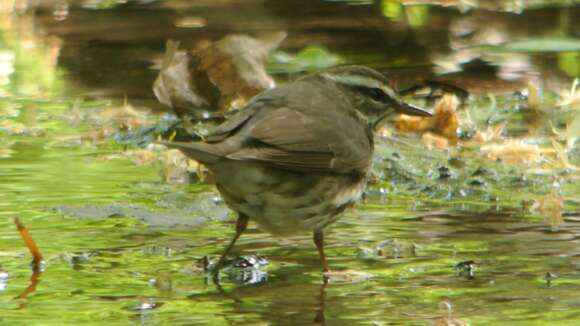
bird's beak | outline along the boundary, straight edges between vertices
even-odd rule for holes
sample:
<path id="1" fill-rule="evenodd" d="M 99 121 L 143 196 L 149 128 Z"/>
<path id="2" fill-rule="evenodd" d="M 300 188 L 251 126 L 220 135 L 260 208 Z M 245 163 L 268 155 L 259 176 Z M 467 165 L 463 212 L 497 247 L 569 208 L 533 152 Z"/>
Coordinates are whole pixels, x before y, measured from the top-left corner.
<path id="1" fill-rule="evenodd" d="M 434 115 L 430 112 L 424 109 L 419 107 L 412 104 L 407 103 L 401 100 L 395 104 L 394 108 L 397 113 L 414 116 L 418 116 L 429 117 Z"/>
<path id="2" fill-rule="evenodd" d="M 398 116 L 396 113 L 417 116 L 430 117 L 434 115 L 430 112 L 412 104 L 407 103 L 398 98 L 390 105 L 395 109 L 393 110 L 391 109 L 387 110 L 386 114 L 380 117 L 372 124 L 373 129 L 376 130 L 380 129 L 383 125 L 395 122 Z"/>

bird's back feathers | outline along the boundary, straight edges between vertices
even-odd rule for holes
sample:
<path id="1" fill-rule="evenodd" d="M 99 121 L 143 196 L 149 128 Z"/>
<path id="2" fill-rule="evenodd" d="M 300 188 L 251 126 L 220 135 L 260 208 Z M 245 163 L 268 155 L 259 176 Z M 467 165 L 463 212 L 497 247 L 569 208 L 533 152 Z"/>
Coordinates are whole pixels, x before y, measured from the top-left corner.
<path id="1" fill-rule="evenodd" d="M 347 99 L 342 99 L 340 89 L 324 83 L 309 80 L 295 82 L 263 93 L 252 100 L 243 110 L 231 117 L 207 136 L 205 142 L 187 143 L 167 143 L 168 146 L 181 149 L 187 156 L 204 164 L 211 165 L 223 159 L 261 162 L 274 167 L 295 171 L 307 172 L 311 171 L 344 174 L 366 174 L 370 168 L 373 149 L 372 132 L 369 125 L 360 121 L 349 111 L 350 105 Z"/>

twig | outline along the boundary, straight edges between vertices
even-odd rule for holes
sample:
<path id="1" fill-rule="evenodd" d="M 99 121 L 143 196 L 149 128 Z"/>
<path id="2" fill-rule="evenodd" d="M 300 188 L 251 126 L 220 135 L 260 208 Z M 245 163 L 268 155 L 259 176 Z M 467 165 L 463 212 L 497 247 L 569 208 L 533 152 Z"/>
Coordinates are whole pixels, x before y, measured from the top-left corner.
<path id="1" fill-rule="evenodd" d="M 33 258 L 32 265 L 33 263 L 33 270 L 39 270 L 41 262 L 42 262 L 43 258 L 35 242 L 31 236 L 27 229 L 17 216 L 16 218 L 15 216 L 14 221 L 22 238 L 30 252 Z"/>

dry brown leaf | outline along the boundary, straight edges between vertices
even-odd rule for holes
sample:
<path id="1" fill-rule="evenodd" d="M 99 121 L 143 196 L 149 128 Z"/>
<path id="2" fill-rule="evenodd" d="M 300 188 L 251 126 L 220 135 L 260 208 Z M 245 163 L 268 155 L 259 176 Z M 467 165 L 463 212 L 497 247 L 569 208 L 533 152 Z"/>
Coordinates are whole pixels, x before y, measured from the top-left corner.
<path id="1" fill-rule="evenodd" d="M 495 127 L 490 126 L 484 131 L 477 130 L 473 138 L 475 142 L 480 144 L 484 144 L 492 142 L 498 142 L 503 140 L 502 134 L 505 128 L 505 124 L 494 126 Z"/>
<path id="2" fill-rule="evenodd" d="M 217 102 L 217 90 L 203 74 L 196 76 L 196 66 L 199 66 L 199 62 L 195 62 L 193 55 L 185 51 L 179 51 L 179 42 L 168 40 L 166 46 L 166 53 L 158 76 L 154 83 L 153 90 L 156 97 L 163 104 L 169 107 L 180 117 L 190 112 L 205 111 L 210 111 Z"/>
<path id="3" fill-rule="evenodd" d="M 459 124 L 459 119 L 457 114 L 457 110 L 458 102 L 457 98 L 453 95 L 446 94 L 436 105 L 434 109 L 434 117 L 432 118 L 434 121 L 433 131 L 436 133 L 446 137 L 449 139 L 456 139 L 457 134 L 456 134 Z"/>
<path id="4" fill-rule="evenodd" d="M 276 48 L 286 36 L 285 32 L 278 32 L 258 38 L 242 35 L 229 35 L 224 37 L 216 42 L 205 42 L 198 44 L 192 52 L 178 51 L 178 43 L 168 40 L 166 54 L 159 75 L 154 85 L 154 92 L 160 102 L 172 108 L 175 113 L 181 117 L 189 113 L 199 116 L 210 112 L 227 110 L 233 103 L 241 107 L 253 96 L 275 85 L 274 80 L 266 73 L 265 65 L 270 52 Z"/>
<path id="5" fill-rule="evenodd" d="M 490 144 L 481 147 L 481 152 L 485 154 L 485 156 L 493 160 L 500 160 L 508 164 L 529 163 L 540 161 L 541 153 L 539 146 L 534 144 L 528 144 L 521 140 L 510 140 L 502 144 Z"/>
<path id="6" fill-rule="evenodd" d="M 207 73 L 209 80 L 220 90 L 219 110 L 226 110 L 232 101 L 240 101 L 244 103 L 252 97 L 266 89 L 273 88 L 275 84 L 274 80 L 266 73 L 265 66 L 270 52 L 276 48 L 286 36 L 286 32 L 279 32 L 258 38 L 254 38 L 244 35 L 228 35 L 197 54 L 201 64 L 200 68 Z"/>
<path id="7" fill-rule="evenodd" d="M 422 143 L 429 149 L 438 149 L 442 150 L 450 148 L 449 147 L 449 140 L 441 136 L 439 136 L 429 132 L 428 132 L 422 135 Z"/>
<path id="8" fill-rule="evenodd" d="M 418 117 L 402 115 L 395 124 L 395 128 L 403 131 L 416 132 L 421 132 L 430 131 L 436 134 L 441 135 L 451 140 L 456 140 L 456 134 L 459 124 L 459 118 L 457 112 L 458 99 L 454 95 L 446 94 L 436 105 L 433 111 L 433 117 Z"/>
<path id="9" fill-rule="evenodd" d="M 398 120 L 394 125 L 394 127 L 402 131 L 411 132 L 424 132 L 429 130 L 433 127 L 434 123 L 432 118 L 427 118 L 412 116 L 405 115 L 401 115 Z"/>

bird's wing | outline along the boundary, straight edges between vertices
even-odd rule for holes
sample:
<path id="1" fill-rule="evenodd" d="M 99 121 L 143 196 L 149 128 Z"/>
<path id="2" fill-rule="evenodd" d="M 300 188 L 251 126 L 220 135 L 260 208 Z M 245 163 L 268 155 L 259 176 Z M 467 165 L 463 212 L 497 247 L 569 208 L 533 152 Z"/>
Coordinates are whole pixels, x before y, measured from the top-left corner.
<path id="1" fill-rule="evenodd" d="M 366 125 L 352 117 L 332 111 L 320 113 L 316 112 L 307 114 L 298 110 L 282 107 L 271 111 L 257 119 L 246 140 L 245 145 L 232 152 L 228 153 L 226 157 L 237 160 L 253 160 L 267 162 L 290 170 L 327 172 L 336 173 L 366 173 L 370 165 L 372 153 L 372 138 Z"/>
<path id="2" fill-rule="evenodd" d="M 230 117 L 224 122 L 210 131 L 205 137 L 206 142 L 212 143 L 219 142 L 223 140 L 229 136 L 246 123 L 257 111 L 251 108 L 247 108 Z"/>

